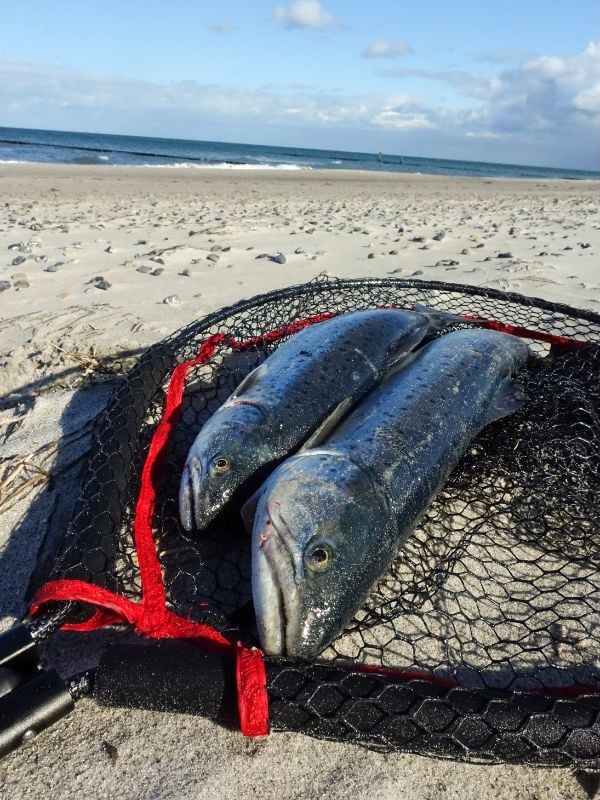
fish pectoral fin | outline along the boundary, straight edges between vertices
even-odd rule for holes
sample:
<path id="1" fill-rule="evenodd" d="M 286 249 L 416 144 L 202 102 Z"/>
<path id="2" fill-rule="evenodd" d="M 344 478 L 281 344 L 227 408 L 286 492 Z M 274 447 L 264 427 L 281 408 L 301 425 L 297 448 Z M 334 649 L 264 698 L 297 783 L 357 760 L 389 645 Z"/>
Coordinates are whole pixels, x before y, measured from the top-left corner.
<path id="1" fill-rule="evenodd" d="M 525 395 L 522 386 L 517 382 L 511 378 L 506 378 L 500 385 L 496 395 L 491 405 L 488 410 L 486 425 L 518 411 L 525 405 Z"/>
<path id="2" fill-rule="evenodd" d="M 257 507 L 262 491 L 262 486 L 242 505 L 240 512 L 246 531 L 250 534 L 252 534 L 255 516 Z"/>
<path id="3" fill-rule="evenodd" d="M 233 398 L 238 397 L 254 385 L 259 378 L 265 373 L 266 369 L 263 363 L 254 369 L 244 378 L 242 380 L 231 396 Z"/>
<path id="4" fill-rule="evenodd" d="M 303 452 L 308 449 L 318 446 L 326 439 L 351 407 L 353 403 L 353 399 L 349 397 L 341 401 L 325 420 L 320 424 L 304 443 L 298 452 Z"/>

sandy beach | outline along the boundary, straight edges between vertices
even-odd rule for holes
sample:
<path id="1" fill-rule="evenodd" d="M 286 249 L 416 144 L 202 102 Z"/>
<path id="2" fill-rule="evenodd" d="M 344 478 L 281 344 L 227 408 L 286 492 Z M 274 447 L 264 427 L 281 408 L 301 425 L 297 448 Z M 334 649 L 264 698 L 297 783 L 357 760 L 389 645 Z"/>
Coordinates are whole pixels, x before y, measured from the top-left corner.
<path id="1" fill-rule="evenodd" d="M 486 286 L 600 311 L 600 182 L 469 178 L 346 171 L 178 169 L 0 164 L 0 354 L 0 630 L 26 614 L 25 591 L 42 542 L 48 517 L 65 520 L 77 491 L 82 462 L 90 446 L 94 420 L 105 405 L 118 378 L 144 348 L 190 322 L 242 298 L 317 278 L 390 276 Z M 196 718 L 151 712 L 104 709 L 85 699 L 70 717 L 0 762 L 0 796 L 30 798 L 205 798 L 398 797 L 449 800 L 475 798 L 563 799 L 589 796 L 569 771 L 463 765 L 404 755 L 387 755 L 283 733 L 255 743 Z M 58 636 L 47 656 L 65 676 L 93 663 L 107 635 L 77 636 Z M 57 442 L 61 441 L 62 461 L 56 464 Z"/>

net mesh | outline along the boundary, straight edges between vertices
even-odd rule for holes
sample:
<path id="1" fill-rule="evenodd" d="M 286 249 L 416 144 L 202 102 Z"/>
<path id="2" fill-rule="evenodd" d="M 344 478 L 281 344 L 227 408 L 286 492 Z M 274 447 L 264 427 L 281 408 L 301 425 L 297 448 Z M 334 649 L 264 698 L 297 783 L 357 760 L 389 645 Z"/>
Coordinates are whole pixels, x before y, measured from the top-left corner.
<path id="1" fill-rule="evenodd" d="M 244 377 L 279 345 L 264 334 L 314 315 L 388 306 L 412 308 L 419 304 L 461 315 L 475 316 L 587 344 L 582 347 L 555 346 L 522 369 L 518 377 L 528 400 L 521 411 L 488 427 L 476 439 L 362 609 L 340 637 L 321 655 L 324 661 L 425 672 L 485 691 L 511 690 L 531 696 L 577 685 L 600 691 L 600 591 L 598 511 L 600 507 L 600 316 L 554 304 L 490 290 L 414 281 L 366 280 L 319 282 L 276 292 L 239 304 L 193 324 L 149 349 L 120 387 L 105 414 L 88 466 L 81 497 L 49 577 L 87 580 L 138 601 L 141 589 L 131 531 L 140 478 L 150 439 L 162 415 L 168 378 L 176 365 L 193 359 L 209 335 L 228 334 L 209 362 L 188 372 L 180 420 L 152 477 L 158 496 L 152 526 L 171 609 L 224 631 L 240 625 L 245 642 L 256 642 L 254 625 L 240 613 L 251 600 L 249 539 L 236 516 L 200 536 L 186 533 L 179 524 L 177 509 L 179 482 L 187 452 L 201 426 Z M 301 727 L 317 735 L 326 735 L 326 713 L 313 709 Z M 449 755 L 463 758 L 482 749 L 465 747 L 453 733 Z M 258 341 L 241 351 L 231 347 L 231 339 Z M 293 669 L 309 681 L 310 666 Z M 378 733 L 377 742 L 385 745 L 387 736 Z M 420 751 L 432 750 L 422 739 Z M 92 612 L 79 608 L 80 619 Z"/>

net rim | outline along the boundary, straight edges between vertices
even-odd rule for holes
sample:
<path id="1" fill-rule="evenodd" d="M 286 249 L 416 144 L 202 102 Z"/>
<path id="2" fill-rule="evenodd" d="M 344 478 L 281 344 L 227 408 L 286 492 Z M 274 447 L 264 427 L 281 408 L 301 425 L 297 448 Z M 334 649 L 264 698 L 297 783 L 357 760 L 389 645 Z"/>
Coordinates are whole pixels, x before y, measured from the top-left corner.
<path id="1" fill-rule="evenodd" d="M 438 291 L 490 298 L 523 306 L 550 311 L 596 324 L 600 326 L 600 313 L 537 297 L 480 286 L 440 281 L 426 281 L 415 279 L 381 278 L 334 278 L 321 281 L 314 280 L 274 290 L 236 301 L 189 323 L 165 338 L 172 341 L 193 331 L 199 331 L 227 318 L 232 314 L 246 311 L 272 301 L 319 293 L 331 292 L 338 288 L 383 287 Z"/>

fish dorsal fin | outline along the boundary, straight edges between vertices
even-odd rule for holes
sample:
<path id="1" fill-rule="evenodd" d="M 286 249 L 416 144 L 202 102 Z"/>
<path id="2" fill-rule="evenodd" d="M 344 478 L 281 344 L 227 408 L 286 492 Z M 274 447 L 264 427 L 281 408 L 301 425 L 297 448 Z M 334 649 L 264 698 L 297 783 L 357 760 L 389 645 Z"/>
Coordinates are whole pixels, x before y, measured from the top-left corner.
<path id="1" fill-rule="evenodd" d="M 247 375 L 242 380 L 236 388 L 231 396 L 233 398 L 238 397 L 245 392 L 255 384 L 258 378 L 264 374 L 266 370 L 265 364 L 260 364 Z"/>
<path id="2" fill-rule="evenodd" d="M 423 304 L 417 303 L 415 305 L 415 311 L 420 314 L 426 317 L 434 329 L 435 330 L 441 330 L 452 324 L 462 323 L 466 320 L 452 313 L 431 308 Z"/>
<path id="3" fill-rule="evenodd" d="M 518 411 L 524 406 L 526 398 L 523 389 L 521 385 L 511 378 L 506 378 L 500 384 L 494 399 L 489 408 L 486 419 L 486 425 Z"/>
<path id="4" fill-rule="evenodd" d="M 347 397 L 339 403 L 333 411 L 315 430 L 304 443 L 298 452 L 303 452 L 308 449 L 315 447 L 324 442 L 329 435 L 347 412 L 352 405 L 353 401 L 351 397 Z"/>
<path id="5" fill-rule="evenodd" d="M 242 506 L 240 512 L 246 531 L 250 534 L 252 533 L 253 529 L 254 520 L 258 503 L 259 502 L 263 487 L 261 486 Z"/>

